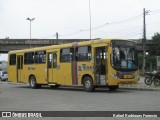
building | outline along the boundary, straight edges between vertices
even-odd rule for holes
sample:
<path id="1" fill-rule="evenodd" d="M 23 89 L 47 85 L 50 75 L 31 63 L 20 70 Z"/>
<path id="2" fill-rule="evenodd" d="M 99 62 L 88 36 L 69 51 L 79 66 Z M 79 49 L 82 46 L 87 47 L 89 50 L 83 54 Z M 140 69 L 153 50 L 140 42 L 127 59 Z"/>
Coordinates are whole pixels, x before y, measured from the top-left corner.
<path id="1" fill-rule="evenodd" d="M 0 61 L 0 70 L 7 70 L 8 63 L 6 62 L 8 61 Z"/>

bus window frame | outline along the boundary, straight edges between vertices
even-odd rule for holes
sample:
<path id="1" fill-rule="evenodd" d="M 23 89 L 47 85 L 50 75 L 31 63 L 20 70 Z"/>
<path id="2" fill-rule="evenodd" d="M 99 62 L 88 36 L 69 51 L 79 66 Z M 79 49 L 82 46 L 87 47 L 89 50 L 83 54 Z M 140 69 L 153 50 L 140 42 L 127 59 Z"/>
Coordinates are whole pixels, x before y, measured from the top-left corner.
<path id="1" fill-rule="evenodd" d="M 16 64 L 16 60 L 17 62 L 16 57 L 18 55 L 14 54 L 10 54 L 9 57 L 9 65 L 11 66 L 15 66 Z M 14 64 L 11 64 L 11 55 L 15 55 Z M 13 61 L 13 60 L 12 59 L 12 61 Z"/>
<path id="2" fill-rule="evenodd" d="M 28 65 L 35 64 L 35 52 L 33 51 L 31 52 L 24 52 L 24 65 Z M 33 53 L 33 57 L 32 55 L 33 59 L 32 58 L 33 62 L 34 63 L 26 63 L 25 59 L 26 61 L 25 54 L 27 54 L 28 53 Z"/>
<path id="3" fill-rule="evenodd" d="M 46 50 L 41 50 L 39 51 L 34 51 L 34 63 L 37 64 L 46 64 L 46 60 L 47 60 L 46 55 Z M 41 60 L 41 62 L 37 62 L 36 60 L 36 56 L 38 56 L 38 60 L 39 60 L 41 55 L 42 55 Z M 38 52 L 44 52 L 44 54 L 38 54 Z M 43 62 L 44 60 L 45 62 Z M 37 54 L 36 55 L 36 53 L 37 53 Z M 45 56 L 45 57 L 44 58 L 44 56 Z"/>
<path id="4" fill-rule="evenodd" d="M 75 61 L 80 62 L 90 62 L 92 58 L 92 46 L 90 45 L 86 45 L 84 46 L 80 46 L 76 47 L 75 50 Z M 78 52 L 78 48 L 80 47 L 87 47 L 88 50 L 87 51 L 89 50 L 89 46 L 90 47 L 90 59 L 84 60 L 79 60 L 76 58 L 77 56 L 78 54 L 79 56 Z M 89 52 L 86 53 L 81 53 L 82 54 L 87 54 L 87 56 L 88 58 L 88 54 L 87 53 L 89 53 Z"/>
<path id="5" fill-rule="evenodd" d="M 74 61 L 75 60 L 74 55 L 74 48 L 72 47 L 69 47 L 65 48 L 61 48 L 60 50 L 60 63 L 69 63 Z M 61 58 L 63 56 L 65 56 L 61 54 L 63 53 L 61 51 L 64 49 L 70 49 L 70 51 L 72 51 L 71 49 L 73 49 L 73 53 L 71 52 L 69 53 L 72 53 L 72 55 L 68 54 L 64 54 L 67 55 L 69 55 L 71 60 L 67 61 L 62 61 Z"/>

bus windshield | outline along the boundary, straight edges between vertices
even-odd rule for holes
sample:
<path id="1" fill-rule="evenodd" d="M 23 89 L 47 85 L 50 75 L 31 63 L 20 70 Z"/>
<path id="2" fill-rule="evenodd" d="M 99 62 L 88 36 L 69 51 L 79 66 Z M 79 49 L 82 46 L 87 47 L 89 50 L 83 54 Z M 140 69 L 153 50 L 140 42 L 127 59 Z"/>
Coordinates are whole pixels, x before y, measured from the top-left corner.
<path id="1" fill-rule="evenodd" d="M 134 46 L 130 45 L 127 45 L 126 43 L 122 45 L 118 44 L 114 44 L 113 47 L 113 51 L 111 57 L 111 63 L 114 69 L 115 68 L 116 70 L 123 71 L 133 71 L 137 70 L 138 66 L 137 61 L 138 57 L 137 56 L 137 52 Z"/>

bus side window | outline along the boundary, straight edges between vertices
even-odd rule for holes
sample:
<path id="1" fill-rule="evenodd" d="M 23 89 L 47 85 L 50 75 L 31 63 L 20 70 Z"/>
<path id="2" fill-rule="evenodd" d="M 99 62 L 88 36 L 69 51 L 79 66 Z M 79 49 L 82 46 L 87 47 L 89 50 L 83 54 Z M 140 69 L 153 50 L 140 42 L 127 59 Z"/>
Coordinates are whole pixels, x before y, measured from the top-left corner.
<path id="1" fill-rule="evenodd" d="M 36 51 L 35 54 L 35 63 L 46 63 L 46 51 Z"/>
<path id="2" fill-rule="evenodd" d="M 57 54 L 55 52 L 53 55 L 53 68 L 57 68 Z"/>
<path id="3" fill-rule="evenodd" d="M 91 46 L 84 46 L 76 48 L 76 61 L 84 61 L 91 60 Z"/>
<path id="4" fill-rule="evenodd" d="M 60 50 L 60 62 L 70 62 L 74 60 L 73 58 L 74 52 L 74 48 L 64 48 Z"/>
<path id="5" fill-rule="evenodd" d="M 9 64 L 12 65 L 16 65 L 16 54 L 12 54 L 11 53 L 10 58 Z"/>
<path id="6" fill-rule="evenodd" d="M 48 68 L 52 68 L 53 58 L 52 56 L 54 55 L 51 53 L 49 53 L 48 56 Z"/>
<path id="7" fill-rule="evenodd" d="M 34 52 L 27 52 L 29 53 L 24 53 L 24 64 L 33 64 L 34 62 Z"/>

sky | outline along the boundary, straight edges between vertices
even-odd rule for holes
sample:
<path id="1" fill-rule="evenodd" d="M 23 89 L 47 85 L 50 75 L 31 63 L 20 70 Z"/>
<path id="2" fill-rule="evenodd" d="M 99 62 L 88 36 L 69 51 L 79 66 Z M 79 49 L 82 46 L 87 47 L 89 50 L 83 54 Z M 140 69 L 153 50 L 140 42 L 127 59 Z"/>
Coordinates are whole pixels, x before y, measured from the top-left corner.
<path id="1" fill-rule="evenodd" d="M 159 6 L 160 4 L 160 0 L 90 0 L 90 8 L 91 14 L 89 12 L 89 0 L 0 0 L 0 39 L 3 39 L 7 37 L 11 39 L 19 39 L 30 38 L 30 22 L 25 18 L 35 18 L 35 20 L 31 22 L 32 28 L 31 26 L 32 32 L 31 37 L 37 39 L 55 39 L 56 37 L 55 35 L 57 31 L 60 39 L 86 39 L 90 38 L 90 15 L 91 15 L 91 38 L 114 38 L 137 39 L 141 39 L 143 34 L 143 8 L 145 8 L 147 13 L 146 14 L 146 35 L 149 40 L 156 32 L 160 32 L 160 10 Z M 0 61 L 8 59 L 6 55 L 1 54 Z"/>

